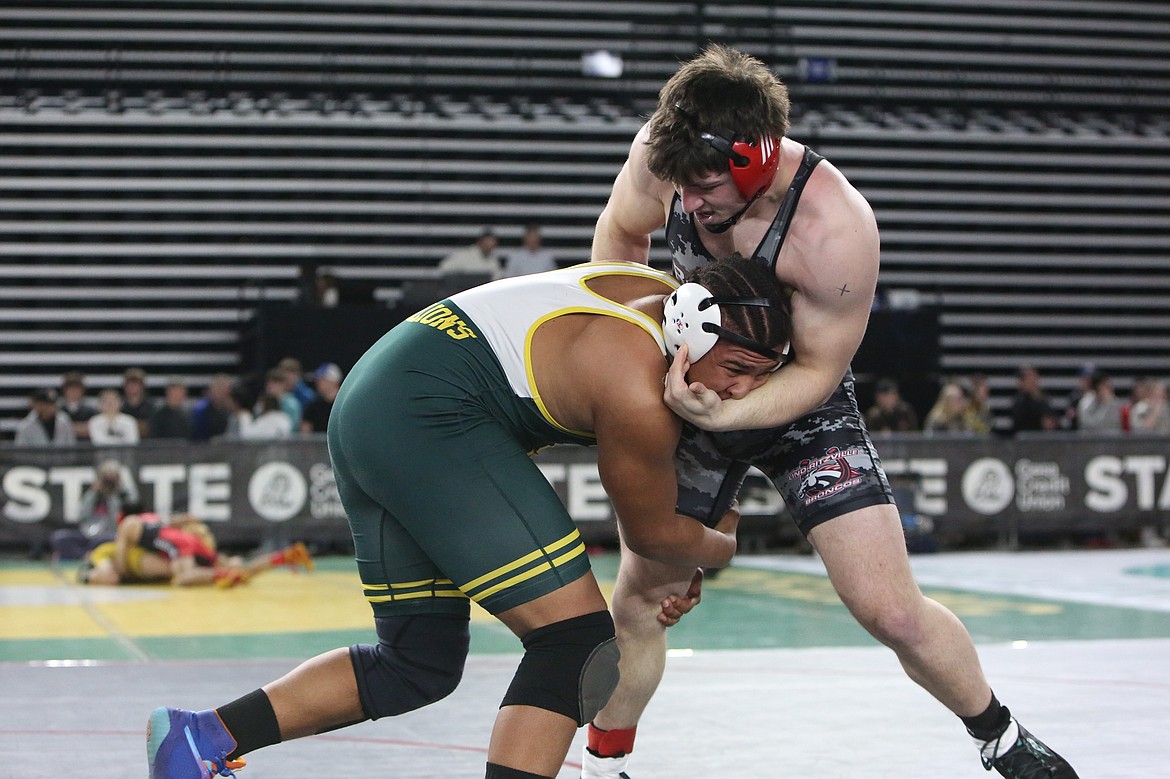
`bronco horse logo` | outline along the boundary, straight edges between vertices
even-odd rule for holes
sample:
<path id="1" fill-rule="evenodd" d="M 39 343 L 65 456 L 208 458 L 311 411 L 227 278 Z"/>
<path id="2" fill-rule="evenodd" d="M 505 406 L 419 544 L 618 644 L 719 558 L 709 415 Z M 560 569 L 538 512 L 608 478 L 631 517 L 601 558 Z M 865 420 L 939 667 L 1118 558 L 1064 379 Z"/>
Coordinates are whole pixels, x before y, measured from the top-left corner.
<path id="1" fill-rule="evenodd" d="M 835 447 L 827 450 L 825 457 L 814 460 L 806 460 L 801 462 L 801 470 L 805 472 L 800 487 L 800 492 L 804 495 L 814 495 L 844 481 L 854 478 L 858 475 L 839 448 Z"/>

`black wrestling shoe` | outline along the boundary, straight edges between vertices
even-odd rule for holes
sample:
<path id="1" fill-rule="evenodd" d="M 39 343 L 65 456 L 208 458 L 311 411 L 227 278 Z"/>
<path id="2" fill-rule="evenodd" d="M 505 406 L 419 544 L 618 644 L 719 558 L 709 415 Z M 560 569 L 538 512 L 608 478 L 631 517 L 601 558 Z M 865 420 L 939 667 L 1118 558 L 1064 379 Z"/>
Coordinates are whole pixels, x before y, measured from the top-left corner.
<path id="1" fill-rule="evenodd" d="M 1018 733 L 1015 743 L 1010 749 L 998 758 L 989 759 L 986 754 L 996 755 L 1003 735 L 985 744 L 982 759 L 984 768 L 989 771 L 993 769 L 1008 779 L 1080 779 L 1075 771 L 1066 761 L 1037 739 L 1017 722 Z M 1012 730 L 1010 724 L 1006 732 Z"/>

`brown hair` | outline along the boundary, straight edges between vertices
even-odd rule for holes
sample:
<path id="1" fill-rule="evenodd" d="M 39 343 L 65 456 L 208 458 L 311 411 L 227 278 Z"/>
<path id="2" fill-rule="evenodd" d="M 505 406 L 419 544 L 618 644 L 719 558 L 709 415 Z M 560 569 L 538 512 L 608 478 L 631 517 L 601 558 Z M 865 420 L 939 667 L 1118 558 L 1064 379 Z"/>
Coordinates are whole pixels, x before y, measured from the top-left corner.
<path id="1" fill-rule="evenodd" d="M 766 137 L 781 139 L 788 130 L 790 104 L 786 87 L 759 59 L 727 47 L 712 44 L 696 57 L 682 65 L 660 90 L 657 108 L 650 119 L 647 162 L 650 172 L 660 179 L 674 183 L 691 183 L 714 171 L 724 171 L 728 164 L 727 157 L 699 138 L 703 132 L 726 133 L 754 141 Z"/>

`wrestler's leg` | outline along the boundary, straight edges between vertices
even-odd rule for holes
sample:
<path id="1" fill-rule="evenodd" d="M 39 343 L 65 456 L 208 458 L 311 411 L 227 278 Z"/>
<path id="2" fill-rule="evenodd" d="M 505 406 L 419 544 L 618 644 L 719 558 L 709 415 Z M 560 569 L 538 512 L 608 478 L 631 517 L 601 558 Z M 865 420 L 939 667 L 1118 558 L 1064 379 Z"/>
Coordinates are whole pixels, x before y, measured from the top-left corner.
<path id="1" fill-rule="evenodd" d="M 960 718 L 977 714 L 987 706 L 992 694 L 967 629 L 951 611 L 921 593 L 911 571 L 899 512 L 892 503 L 862 508 L 813 527 L 808 537 L 820 555 L 836 591 L 859 623 L 877 639 L 894 650 L 909 676 Z"/>
<path id="2" fill-rule="evenodd" d="M 623 543 L 620 563 L 611 604 L 621 654 L 621 680 L 609 702 L 594 719 L 594 724 L 605 731 L 632 728 L 636 725 L 660 682 L 665 667 L 666 627 L 658 620 L 664 599 L 687 591 L 695 572 L 695 568 L 672 566 L 646 559 L 628 550 Z"/>

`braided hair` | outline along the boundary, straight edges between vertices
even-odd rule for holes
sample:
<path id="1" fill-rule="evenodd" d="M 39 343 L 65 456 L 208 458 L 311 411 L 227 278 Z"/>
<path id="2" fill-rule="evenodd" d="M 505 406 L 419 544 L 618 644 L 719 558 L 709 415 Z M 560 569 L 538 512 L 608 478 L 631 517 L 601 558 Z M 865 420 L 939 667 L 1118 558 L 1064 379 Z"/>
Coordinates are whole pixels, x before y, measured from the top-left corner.
<path id="1" fill-rule="evenodd" d="M 717 298 L 743 298 L 762 297 L 770 302 L 771 306 L 741 305 L 721 306 L 722 327 L 778 351 L 784 350 L 792 338 L 791 305 L 791 288 L 781 283 L 772 271 L 759 262 L 736 253 L 698 268 L 690 273 L 686 281 L 700 284 Z"/>

